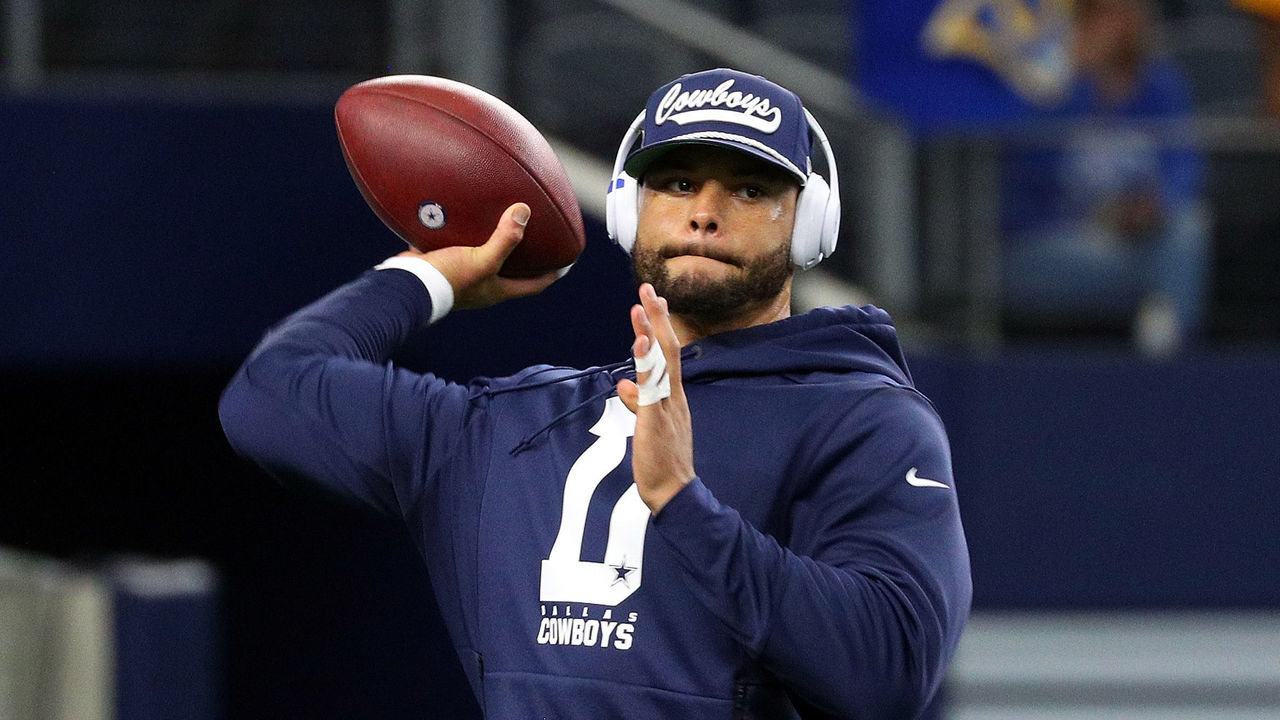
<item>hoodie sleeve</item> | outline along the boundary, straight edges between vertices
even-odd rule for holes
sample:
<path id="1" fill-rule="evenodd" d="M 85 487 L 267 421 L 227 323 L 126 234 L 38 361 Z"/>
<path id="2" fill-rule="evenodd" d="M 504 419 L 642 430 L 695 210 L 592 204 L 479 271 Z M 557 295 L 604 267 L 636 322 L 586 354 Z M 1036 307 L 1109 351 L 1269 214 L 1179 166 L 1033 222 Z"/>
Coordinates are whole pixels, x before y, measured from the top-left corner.
<path id="1" fill-rule="evenodd" d="M 402 514 L 422 500 L 428 460 L 442 455 L 466 411 L 467 390 L 430 375 L 420 375 L 392 367 L 386 359 L 414 331 L 427 325 L 432 316 L 432 301 L 422 282 L 407 271 L 372 271 L 292 315 L 267 334 L 230 383 L 220 401 L 219 414 L 225 433 L 234 449 L 278 476 L 303 476 L 343 496 L 356 499 L 384 512 Z"/>
<path id="2" fill-rule="evenodd" d="M 799 448 L 808 476 L 789 513 L 790 535 L 785 546 L 746 523 L 736 511 L 720 504 L 697 478 L 676 496 L 653 521 L 658 536 L 671 547 L 699 600 L 804 704 L 840 718 L 915 717 L 937 690 L 968 614 L 971 594 L 968 554 L 961 526 L 944 428 L 927 400 L 911 389 L 885 386 Z"/>

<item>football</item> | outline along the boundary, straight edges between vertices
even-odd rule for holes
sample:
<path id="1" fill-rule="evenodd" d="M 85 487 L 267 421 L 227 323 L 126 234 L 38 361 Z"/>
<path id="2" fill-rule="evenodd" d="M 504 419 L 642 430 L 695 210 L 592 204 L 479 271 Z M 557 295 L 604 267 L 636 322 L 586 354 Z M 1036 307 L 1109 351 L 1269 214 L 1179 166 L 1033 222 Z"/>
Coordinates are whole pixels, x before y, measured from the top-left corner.
<path id="1" fill-rule="evenodd" d="M 499 273 L 507 277 L 528 277 L 566 268 L 576 260 L 586 244 L 581 211 L 566 172 L 548 142 L 528 120 L 498 98 L 466 84 L 438 77 L 398 74 L 357 83 L 344 92 L 335 105 L 335 122 L 341 151 L 357 187 L 377 216 L 404 241 L 424 252 L 448 246 L 479 246 L 487 240 L 506 207 L 522 201 L 531 207 L 531 218 L 522 240 Z"/>

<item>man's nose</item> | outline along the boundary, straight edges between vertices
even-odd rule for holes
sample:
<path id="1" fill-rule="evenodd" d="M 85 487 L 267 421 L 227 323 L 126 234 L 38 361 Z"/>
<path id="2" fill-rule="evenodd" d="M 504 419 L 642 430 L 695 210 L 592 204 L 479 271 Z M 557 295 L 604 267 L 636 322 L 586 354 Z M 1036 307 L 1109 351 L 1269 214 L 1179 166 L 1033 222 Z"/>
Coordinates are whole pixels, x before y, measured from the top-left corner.
<path id="1" fill-rule="evenodd" d="M 690 229 L 696 233 L 703 234 L 716 234 L 723 222 L 723 214 L 724 204 L 727 199 L 726 190 L 715 181 L 704 183 L 695 196 L 693 210 L 690 220 Z"/>

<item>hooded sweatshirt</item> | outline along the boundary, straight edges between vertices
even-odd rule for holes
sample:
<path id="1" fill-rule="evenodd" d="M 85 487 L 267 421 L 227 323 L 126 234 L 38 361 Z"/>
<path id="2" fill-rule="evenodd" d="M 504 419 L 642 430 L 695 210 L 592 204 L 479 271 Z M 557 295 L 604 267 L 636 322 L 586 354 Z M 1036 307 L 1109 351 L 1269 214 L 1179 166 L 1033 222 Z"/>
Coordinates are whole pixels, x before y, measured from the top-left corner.
<path id="1" fill-rule="evenodd" d="M 929 401 L 914 388 L 890 318 L 877 307 L 826 309 L 698 340 L 682 350 L 682 377 L 692 417 L 696 477 L 654 517 L 640 499 L 631 475 L 630 445 L 635 419 L 612 391 L 619 377 L 635 375 L 631 364 L 580 370 L 534 366 L 510 377 L 459 384 L 395 367 L 386 358 L 431 317 L 432 299 L 417 278 L 401 270 L 372 271 L 290 317 L 269 332 L 224 392 L 219 413 L 231 445 L 275 474 L 302 478 L 402 519 L 424 557 L 442 615 L 473 691 L 488 718 L 911 718 L 936 692 L 970 609 L 971 581 L 945 430 Z"/>

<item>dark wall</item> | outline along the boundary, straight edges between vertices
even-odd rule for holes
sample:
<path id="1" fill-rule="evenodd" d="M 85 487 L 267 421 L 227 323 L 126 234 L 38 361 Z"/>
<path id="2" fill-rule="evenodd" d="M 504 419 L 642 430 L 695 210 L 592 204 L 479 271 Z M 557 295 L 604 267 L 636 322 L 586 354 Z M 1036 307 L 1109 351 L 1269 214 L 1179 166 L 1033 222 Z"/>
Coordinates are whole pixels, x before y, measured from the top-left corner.
<path id="1" fill-rule="evenodd" d="M 144 365 L 230 363 L 247 351 L 254 337 L 284 309 L 350 275 L 353 269 L 396 250 L 398 241 L 381 230 L 345 173 L 325 105 L 166 100 L 144 97 L 94 101 L 0 95 L 3 158 L 0 175 L 5 211 L 0 223 L 6 250 L 0 278 L 5 310 L 0 319 L 0 362 L 31 363 Z"/>
<path id="2" fill-rule="evenodd" d="M 979 607 L 1098 608 L 1280 607 L 1280 546 L 1275 541 L 1280 502 L 1273 490 L 1280 479 L 1280 358 L 1274 354 L 1211 354 L 1167 362 L 1147 362 L 1125 354 L 1101 352 L 1010 352 L 997 359 L 915 358 L 916 381 L 936 402 L 949 430 L 963 514 L 972 550 L 976 603 Z"/>
<path id="3" fill-rule="evenodd" d="M 356 193 L 334 141 L 329 100 L 308 103 L 0 97 L 0 236 L 6 249 L 0 271 L 0 399 L 7 426 L 0 449 L 0 543 L 83 561 L 123 552 L 208 558 L 222 578 L 226 717 L 466 717 L 475 710 L 433 609 L 427 576 L 399 527 L 363 511 L 275 483 L 231 453 L 216 422 L 216 398 L 236 366 L 269 323 L 400 249 Z M 1157 365 L 1120 354 L 1007 354 L 992 359 L 943 354 L 911 358 L 920 386 L 933 397 L 949 428 L 975 575 L 977 605 L 984 608 L 1280 607 L 1280 550 L 1274 541 L 1280 474 L 1280 356 L 1210 354 Z M 625 310 L 632 300 L 625 260 L 592 219 L 587 253 L 569 275 L 540 298 L 447 318 L 402 359 L 454 378 L 507 372 L 536 361 L 583 365 L 620 359 L 629 345 Z"/>

